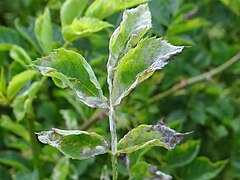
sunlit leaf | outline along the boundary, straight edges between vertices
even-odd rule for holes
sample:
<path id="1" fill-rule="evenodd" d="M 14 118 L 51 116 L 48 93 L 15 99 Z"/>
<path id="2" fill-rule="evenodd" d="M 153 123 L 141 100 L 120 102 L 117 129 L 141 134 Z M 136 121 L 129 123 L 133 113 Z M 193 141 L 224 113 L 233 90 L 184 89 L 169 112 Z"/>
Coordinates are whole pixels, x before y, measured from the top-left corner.
<path id="1" fill-rule="evenodd" d="M 100 31 L 105 28 L 112 26 L 112 25 L 108 23 L 95 18 L 88 17 L 84 17 L 82 18 L 73 20 L 72 24 L 63 27 L 63 35 L 66 40 L 70 42 L 74 40 L 79 38 L 88 36 L 92 34 L 93 33 Z"/>
<path id="2" fill-rule="evenodd" d="M 92 132 L 90 133 L 85 131 L 75 130 L 62 130 L 53 128 L 53 129 L 49 131 L 45 131 L 38 133 L 38 138 L 42 143 L 51 145 L 59 150 L 64 154 L 69 157 L 75 159 L 85 159 L 93 157 L 97 155 L 106 153 L 108 149 L 108 145 L 106 141 L 101 136 L 97 134 Z"/>
<path id="3" fill-rule="evenodd" d="M 64 84 L 72 89 L 76 94 L 79 100 L 91 107 L 96 107 L 105 108 L 108 106 L 106 100 L 106 99 L 103 95 L 101 88 L 98 82 L 92 69 L 85 59 L 79 54 L 73 51 L 68 50 L 61 48 L 56 50 L 48 56 L 40 59 L 35 62 L 36 67 L 41 71 L 42 75 L 46 76 L 53 77 L 59 80 Z"/>
<path id="4" fill-rule="evenodd" d="M 45 54 L 49 54 L 51 52 L 52 48 L 52 33 L 51 20 L 50 13 L 48 8 L 46 8 L 43 14 L 44 15 L 39 16 L 36 20 L 35 25 L 35 31 L 36 37 L 42 49 Z"/>
<path id="5" fill-rule="evenodd" d="M 58 160 L 58 161 L 55 167 L 54 168 L 51 176 L 52 180 L 64 180 L 66 179 L 68 174 L 69 168 L 70 163 L 68 158 L 66 157 L 61 158 L 63 159 Z"/>
<path id="6" fill-rule="evenodd" d="M 117 12 L 118 11 L 126 9 L 140 4 L 146 2 L 150 0 L 126 0 L 122 1 L 116 0 L 95 0 L 89 7 L 86 12 L 85 15 L 87 16 L 96 17 L 100 19 L 103 19 Z"/>
<path id="7" fill-rule="evenodd" d="M 0 78 L 0 91 L 2 94 L 6 93 L 7 89 L 6 85 L 6 81 L 5 76 L 4 69 L 5 68 L 1 67 Z"/>
<path id="8" fill-rule="evenodd" d="M 20 73 L 14 76 L 11 80 L 7 88 L 7 97 L 11 100 L 19 91 L 20 90 L 22 89 L 27 82 L 33 78 L 33 77 L 37 72 L 33 70 L 27 70 L 25 71 Z"/>
<path id="9" fill-rule="evenodd" d="M 222 3 L 228 7 L 236 14 L 239 16 L 240 16 L 240 1 L 238 0 L 221 0 Z"/>
<path id="10" fill-rule="evenodd" d="M 179 170 L 178 176 L 185 180 L 207 180 L 212 179 L 218 175 L 223 169 L 227 163 L 227 160 L 219 161 L 212 163 L 208 158 L 204 157 L 198 157 L 198 158 L 188 165 L 180 169 Z"/>
<path id="11" fill-rule="evenodd" d="M 15 45 L 11 48 L 10 53 L 10 57 L 16 61 L 16 62 L 20 63 L 23 67 L 27 68 L 27 65 L 31 64 L 31 59 L 24 49 L 16 45 Z"/>
<path id="12" fill-rule="evenodd" d="M 66 0 L 62 6 L 61 9 L 60 14 L 61 18 L 61 22 L 62 26 L 68 25 L 72 23 L 72 22 L 75 18 L 79 18 L 81 15 L 84 9 L 88 3 L 89 0 Z"/>
<path id="13" fill-rule="evenodd" d="M 135 128 L 130 131 L 121 139 L 120 140 L 118 144 L 118 152 L 121 153 L 130 153 L 146 147 L 153 146 L 160 146 L 171 150 L 175 148 L 175 146 L 181 142 L 184 136 L 188 134 L 189 133 L 179 133 L 171 129 L 165 125 L 163 124 L 159 124 L 157 125 L 141 125 L 136 128 Z"/>

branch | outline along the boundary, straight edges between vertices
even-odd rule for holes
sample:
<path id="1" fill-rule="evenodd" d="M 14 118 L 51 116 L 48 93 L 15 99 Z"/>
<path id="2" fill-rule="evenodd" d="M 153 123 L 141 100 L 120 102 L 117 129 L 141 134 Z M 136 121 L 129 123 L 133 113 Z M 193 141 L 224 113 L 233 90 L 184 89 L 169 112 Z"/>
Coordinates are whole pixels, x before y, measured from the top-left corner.
<path id="1" fill-rule="evenodd" d="M 169 89 L 156 95 L 151 98 L 150 97 L 149 103 L 152 103 L 165 97 L 177 91 L 178 90 L 183 88 L 194 83 L 204 80 L 208 80 L 209 79 L 213 76 L 217 74 L 218 74 L 223 71 L 230 66 L 236 62 L 240 59 L 240 53 L 239 51 L 236 55 L 226 62 L 219 66 L 207 72 L 191 78 L 186 80 L 184 80 L 179 83 L 175 85 Z"/>

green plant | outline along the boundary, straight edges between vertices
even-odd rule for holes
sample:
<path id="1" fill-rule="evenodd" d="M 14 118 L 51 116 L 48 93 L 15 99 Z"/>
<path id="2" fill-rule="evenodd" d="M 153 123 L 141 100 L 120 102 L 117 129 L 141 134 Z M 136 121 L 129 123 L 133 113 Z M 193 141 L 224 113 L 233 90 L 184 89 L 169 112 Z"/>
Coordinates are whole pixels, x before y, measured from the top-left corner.
<path id="1" fill-rule="evenodd" d="M 182 139 L 187 134 L 178 133 L 168 127 L 164 124 L 150 125 L 141 125 L 127 133 L 121 140 L 117 140 L 115 109 L 120 103 L 122 99 L 130 93 L 137 85 L 151 76 L 156 70 L 161 69 L 170 61 L 172 57 L 182 52 L 183 46 L 173 46 L 160 38 L 152 37 L 143 37 L 151 26 L 151 14 L 146 3 L 134 9 L 128 10 L 124 12 L 122 21 L 111 37 L 109 45 L 109 57 L 107 67 L 108 72 L 109 96 L 109 100 L 104 96 L 100 86 L 91 67 L 81 55 L 75 52 L 61 48 L 57 49 L 48 56 L 41 58 L 34 62 L 35 66 L 40 70 L 42 75 L 47 76 L 52 78 L 56 85 L 62 88 L 68 87 L 73 90 L 80 101 L 93 108 L 104 108 L 108 110 L 109 122 L 111 137 L 111 150 L 108 150 L 109 146 L 102 136 L 95 133 L 77 130 L 62 130 L 53 128 L 52 130 L 38 133 L 38 139 L 43 143 L 48 144 L 56 148 L 69 157 L 76 159 L 84 159 L 108 152 L 111 156 L 112 168 L 112 178 L 117 180 L 117 159 L 120 153 L 128 154 L 143 148 L 151 146 L 161 146 L 172 150 Z"/>

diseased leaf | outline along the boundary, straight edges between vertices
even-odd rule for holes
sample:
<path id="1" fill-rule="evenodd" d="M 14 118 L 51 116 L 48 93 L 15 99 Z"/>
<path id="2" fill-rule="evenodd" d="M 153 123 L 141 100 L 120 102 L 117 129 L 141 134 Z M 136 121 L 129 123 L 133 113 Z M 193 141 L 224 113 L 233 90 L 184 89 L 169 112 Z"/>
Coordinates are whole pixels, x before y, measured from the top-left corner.
<path id="1" fill-rule="evenodd" d="M 123 19 L 119 27 L 116 29 L 111 37 L 109 44 L 109 49 L 110 53 L 108 62 L 107 66 L 108 72 L 108 82 L 112 90 L 112 86 L 113 72 L 115 68 L 120 60 L 124 55 L 126 53 L 133 47 L 137 44 L 137 43 L 143 36 L 148 30 L 151 26 L 151 14 L 146 3 L 145 5 L 141 5 L 134 9 L 126 10 L 123 15 Z"/>
<path id="2" fill-rule="evenodd" d="M 59 160 L 53 170 L 51 177 L 52 180 L 64 180 L 66 179 L 68 174 L 69 168 L 70 163 L 68 158 L 67 157 L 63 157 L 63 158 Z"/>
<path id="3" fill-rule="evenodd" d="M 167 163 L 169 167 L 175 168 L 183 166 L 190 163 L 197 156 L 200 146 L 200 142 L 198 141 L 187 141 L 187 142 L 181 145 L 176 147 L 174 150 L 175 151 L 168 151 L 166 155 L 164 156 L 163 160 Z"/>
<path id="4" fill-rule="evenodd" d="M 51 52 L 52 48 L 52 33 L 51 20 L 50 13 L 48 8 L 46 8 L 43 14 L 44 15 L 39 16 L 36 20 L 35 25 L 35 31 L 36 37 L 42 49 L 45 54 L 49 54 Z"/>
<path id="5" fill-rule="evenodd" d="M 13 121 L 6 115 L 2 115 L 0 119 L 0 126 L 3 128 L 8 130 L 17 135 L 21 137 L 27 141 L 29 141 L 29 134 L 27 130 L 26 131 L 25 127 L 20 124 Z"/>
<path id="6" fill-rule="evenodd" d="M 95 107 L 106 108 L 108 107 L 106 99 L 103 95 L 101 88 L 97 80 L 93 71 L 90 66 L 84 58 L 79 54 L 73 51 L 68 50 L 61 48 L 51 53 L 49 56 L 38 59 L 35 63 L 36 67 L 41 71 L 42 75 L 52 77 L 60 81 L 64 84 L 72 89 L 76 94 L 79 100 L 87 105 L 91 107 Z"/>
<path id="7" fill-rule="evenodd" d="M 158 170 L 157 167 L 152 165 L 145 162 L 138 162 L 131 167 L 130 171 L 130 175 L 131 179 L 139 179 L 150 180 L 154 179 L 159 180 L 171 180 L 172 178 L 172 177 Z"/>
<path id="8" fill-rule="evenodd" d="M 116 0 L 95 0 L 89 7 L 86 11 L 85 15 L 87 16 L 96 17 L 100 19 L 103 19 L 117 12 L 118 11 L 126 9 L 148 1 L 150 0 L 126 0 L 122 1 Z"/>
<path id="9" fill-rule="evenodd" d="M 88 3 L 89 0 L 66 0 L 62 6 L 61 9 L 60 13 L 61 21 L 62 26 L 68 25 L 72 23 L 72 22 L 75 18 L 79 18 L 81 15 L 84 9 Z"/>
<path id="10" fill-rule="evenodd" d="M 160 124 L 156 125 L 141 125 L 136 128 L 135 128 L 130 131 L 120 140 L 118 144 L 118 148 L 117 148 L 119 153 L 130 153 L 146 147 L 153 146 L 161 146 L 163 147 L 171 150 L 175 148 L 175 146 L 181 142 L 184 136 L 188 134 L 189 133 L 179 133 L 171 129 L 165 125 L 163 124 Z"/>
<path id="11" fill-rule="evenodd" d="M 181 179 L 188 180 L 207 180 L 212 179 L 218 175 L 223 169 L 227 163 L 227 160 L 219 161 L 213 163 L 206 157 L 198 157 L 198 158 L 188 165 L 178 170 L 179 173 L 178 174 Z"/>
<path id="12" fill-rule="evenodd" d="M 33 77 L 37 72 L 33 70 L 27 70 L 25 71 L 20 73 L 14 76 L 11 80 L 7 88 L 7 97 L 11 100 L 19 91 L 20 90 L 21 90 L 26 83 L 33 78 Z"/>
<path id="13" fill-rule="evenodd" d="M 76 159 L 85 159 L 93 157 L 97 155 L 106 153 L 108 149 L 108 145 L 106 141 L 101 136 L 97 134 L 92 132 L 90 133 L 85 131 L 75 130 L 62 130 L 53 128 L 53 129 L 49 131 L 45 131 L 38 133 L 38 138 L 42 143 L 51 145 L 59 150 L 65 155 L 71 158 Z"/>
<path id="14" fill-rule="evenodd" d="M 107 22 L 102 21 L 98 19 L 89 17 L 84 17 L 82 18 L 73 20 L 72 24 L 63 27 L 63 35 L 65 39 L 66 40 L 70 42 L 74 40 L 79 38 L 84 37 L 91 35 L 91 34 L 102 30 L 105 28 L 112 26 L 112 25 Z"/>
<path id="15" fill-rule="evenodd" d="M 10 57 L 14 60 L 19 63 L 24 67 L 27 68 L 27 65 L 31 64 L 31 59 L 24 49 L 16 45 L 15 45 L 11 48 L 10 53 Z"/>
<path id="16" fill-rule="evenodd" d="M 112 99 L 113 105 L 117 105 L 121 103 L 122 98 L 129 94 L 129 92 L 133 89 L 140 83 L 151 76 L 155 71 L 163 68 L 167 64 L 168 64 L 172 57 L 178 54 L 183 50 L 183 46 L 174 46 L 159 38 L 151 37 L 153 38 L 146 38 L 139 42 L 137 46 L 129 51 L 121 60 L 118 65 L 115 73 L 114 74 L 113 80 Z"/>

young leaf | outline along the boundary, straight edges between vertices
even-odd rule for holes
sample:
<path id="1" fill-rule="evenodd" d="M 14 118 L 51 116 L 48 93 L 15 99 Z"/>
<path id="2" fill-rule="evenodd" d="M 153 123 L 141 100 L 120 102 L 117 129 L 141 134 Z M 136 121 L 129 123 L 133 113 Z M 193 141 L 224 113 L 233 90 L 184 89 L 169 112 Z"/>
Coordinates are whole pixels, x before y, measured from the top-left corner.
<path id="1" fill-rule="evenodd" d="M 123 19 L 119 27 L 116 29 L 111 37 L 109 44 L 109 49 L 110 53 L 108 62 L 107 66 L 108 70 L 108 82 L 110 86 L 113 78 L 113 71 L 122 57 L 124 56 L 124 54 L 128 52 L 130 48 L 135 46 L 137 43 L 142 37 L 151 27 L 151 14 L 147 5 L 148 4 L 143 4 L 145 5 L 141 5 L 134 9 L 126 10 L 123 15 Z"/>
<path id="2" fill-rule="evenodd" d="M 108 23 L 95 18 L 88 17 L 84 17 L 82 18 L 73 20 L 72 24 L 63 27 L 63 35 L 65 39 L 66 40 L 70 42 L 74 40 L 79 38 L 88 36 L 92 34 L 93 33 L 100 31 L 105 28 L 112 26 L 112 25 Z"/>
<path id="3" fill-rule="evenodd" d="M 85 159 L 93 157 L 97 155 L 106 153 L 108 149 L 108 145 L 106 141 L 101 136 L 97 134 L 92 132 L 90 133 L 85 131 L 75 130 L 62 130 L 53 128 L 53 129 L 49 131 L 45 131 L 38 133 L 38 138 L 42 143 L 51 145 L 59 150 L 65 155 L 71 158 L 76 159 Z"/>
<path id="4" fill-rule="evenodd" d="M 189 133 L 179 133 L 171 129 L 165 125 L 163 124 L 159 124 L 157 125 L 141 125 L 136 128 L 135 128 L 130 131 L 119 141 L 118 146 L 118 152 L 121 153 L 130 153 L 146 147 L 149 146 L 161 146 L 163 147 L 171 150 L 175 148 L 175 146 L 181 142 L 184 136 L 188 134 Z"/>
<path id="5" fill-rule="evenodd" d="M 175 151 L 168 151 L 166 155 L 165 155 L 163 159 L 170 167 L 175 168 L 183 166 L 192 162 L 194 158 L 196 158 L 197 155 L 200 147 L 200 142 L 198 141 L 189 141 L 181 145 L 176 147 L 174 150 Z"/>
<path id="6" fill-rule="evenodd" d="M 62 26 L 65 26 L 71 24 L 74 19 L 80 17 L 84 9 L 88 3 L 89 0 L 66 0 L 62 6 L 61 9 L 60 13 L 61 21 Z"/>
<path id="7" fill-rule="evenodd" d="M 15 45 L 11 48 L 10 53 L 10 57 L 14 60 L 19 63 L 24 67 L 27 68 L 27 65 L 31 64 L 31 59 L 24 49 L 16 45 Z"/>
<path id="8" fill-rule="evenodd" d="M 0 79 L 0 92 L 3 94 L 7 93 L 6 92 L 6 81 L 4 72 L 4 68 L 2 67 L 1 66 Z"/>
<path id="9" fill-rule="evenodd" d="M 184 46 L 174 46 L 159 38 L 151 37 L 153 38 L 146 38 L 139 42 L 137 46 L 129 51 L 121 60 L 118 65 L 114 74 L 113 80 L 112 99 L 114 105 L 116 106 L 121 102 L 122 98 L 129 94 L 129 92 L 133 89 L 140 83 L 151 76 L 155 71 L 160 69 L 170 62 L 170 59 L 181 52 Z"/>
<path id="10" fill-rule="evenodd" d="M 213 163 L 206 157 L 199 157 L 196 159 L 191 163 L 185 167 L 179 169 L 178 174 L 181 179 L 188 180 L 207 180 L 212 179 L 218 175 L 223 169 L 226 164 L 227 164 L 227 160 L 219 161 Z"/>
<path id="11" fill-rule="evenodd" d="M 67 179 L 68 171 L 69 171 L 69 167 L 70 163 L 68 158 L 67 157 L 63 157 L 63 158 L 59 160 L 53 170 L 51 177 L 52 180 L 63 180 Z"/>
<path id="12" fill-rule="evenodd" d="M 96 17 L 100 19 L 103 19 L 117 12 L 118 11 L 126 9 L 148 1 L 150 0 L 126 0 L 122 1 L 116 0 L 95 0 L 89 7 L 86 11 L 85 15 L 88 16 L 92 17 Z"/>
<path id="13" fill-rule="evenodd" d="M 39 16 L 36 20 L 35 25 L 35 33 L 40 46 L 45 54 L 49 54 L 51 52 L 52 48 L 52 34 L 51 19 L 49 9 L 46 8 L 43 15 Z"/>
<path id="14" fill-rule="evenodd" d="M 59 80 L 64 84 L 72 89 L 76 94 L 79 100 L 91 107 L 95 107 L 106 108 L 108 107 L 106 99 L 103 95 L 101 88 L 90 65 L 87 62 L 81 55 L 73 51 L 68 50 L 61 48 L 56 50 L 48 56 L 38 59 L 35 63 L 36 67 L 41 71 L 42 75 L 52 77 Z"/>
<path id="15" fill-rule="evenodd" d="M 21 90 L 26 83 L 33 78 L 33 77 L 37 72 L 33 70 L 27 70 L 25 71 L 20 73 L 14 76 L 11 80 L 7 88 L 7 96 L 10 101 L 19 91 L 20 90 Z"/>

